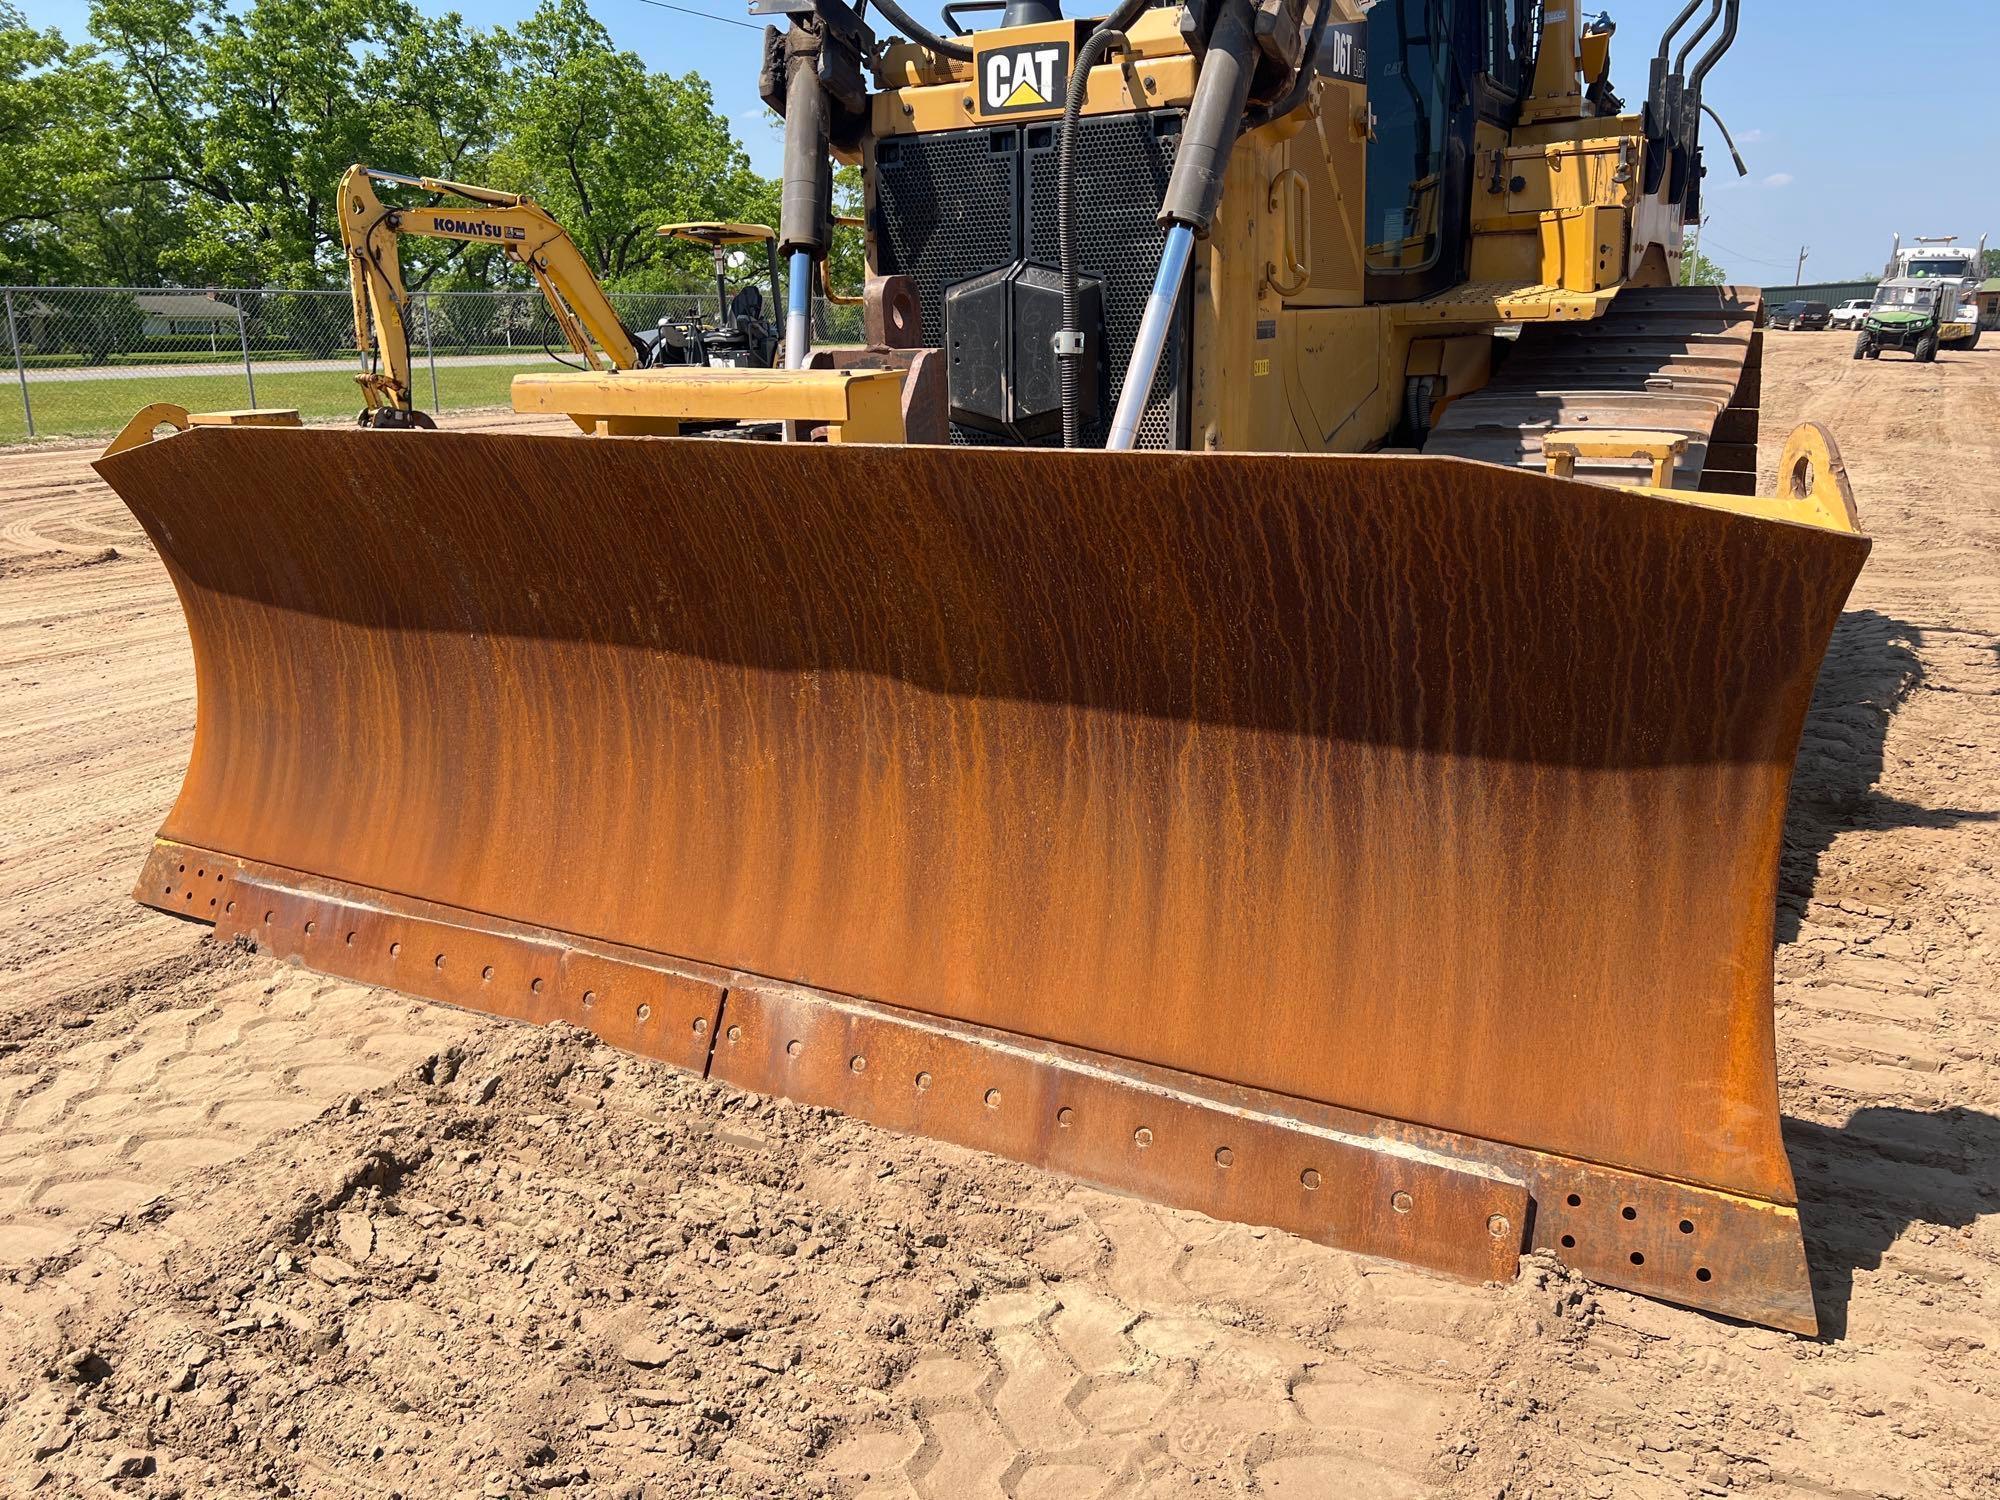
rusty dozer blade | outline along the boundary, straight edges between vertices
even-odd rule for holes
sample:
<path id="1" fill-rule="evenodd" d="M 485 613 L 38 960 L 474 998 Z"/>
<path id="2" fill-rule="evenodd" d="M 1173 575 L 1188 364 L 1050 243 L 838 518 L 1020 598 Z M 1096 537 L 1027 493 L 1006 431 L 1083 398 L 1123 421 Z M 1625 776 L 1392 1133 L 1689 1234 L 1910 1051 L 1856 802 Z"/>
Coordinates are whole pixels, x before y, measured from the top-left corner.
<path id="1" fill-rule="evenodd" d="M 191 767 L 137 894 L 318 968 L 502 1014 L 568 1021 L 714 1077 L 1031 1161 L 1152 1197 L 1471 1277 L 1511 1276 L 1523 1247 L 1546 1248 L 1594 1279 L 1800 1331 L 1815 1322 L 1776 1097 L 1771 986 L 1772 911 L 1788 781 L 1818 663 L 1868 542 L 1805 505 L 1639 494 L 1448 459 L 862 447 L 199 426 L 99 461 L 158 547 L 181 594 L 197 662 L 200 711 Z"/>

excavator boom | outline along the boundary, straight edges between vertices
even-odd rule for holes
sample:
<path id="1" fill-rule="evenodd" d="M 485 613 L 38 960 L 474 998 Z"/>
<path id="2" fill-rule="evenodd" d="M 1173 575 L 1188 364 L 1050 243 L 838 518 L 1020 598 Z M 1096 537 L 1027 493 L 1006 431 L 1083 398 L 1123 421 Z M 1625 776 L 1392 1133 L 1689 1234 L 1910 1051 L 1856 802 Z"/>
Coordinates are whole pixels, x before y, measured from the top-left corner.
<path id="1" fill-rule="evenodd" d="M 400 268 L 399 237 L 412 234 L 467 243 L 496 245 L 531 273 L 569 347 L 596 366 L 630 371 L 643 364 L 641 353 L 577 246 L 560 224 L 525 196 L 446 180 L 384 172 L 357 164 L 343 174 L 339 193 L 341 229 L 348 262 L 358 349 L 378 355 L 379 369 L 359 378 L 370 413 L 389 412 L 388 424 L 413 411 L 408 298 Z M 387 207 L 374 191 L 377 181 L 413 187 L 434 196 L 459 198 L 474 206 Z"/>

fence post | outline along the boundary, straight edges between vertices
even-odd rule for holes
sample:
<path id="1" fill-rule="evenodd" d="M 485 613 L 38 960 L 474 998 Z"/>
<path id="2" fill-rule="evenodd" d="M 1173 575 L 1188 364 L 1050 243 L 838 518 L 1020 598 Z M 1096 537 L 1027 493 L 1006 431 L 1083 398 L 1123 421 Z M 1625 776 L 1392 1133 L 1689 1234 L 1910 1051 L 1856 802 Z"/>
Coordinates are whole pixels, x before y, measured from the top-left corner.
<path id="1" fill-rule="evenodd" d="M 427 355 L 433 392 L 433 414 L 441 411 L 432 314 L 430 298 L 427 290 L 420 293 Z"/>
<path id="2" fill-rule="evenodd" d="M 19 381 L 27 436 L 31 438 L 36 435 L 28 384 L 15 321 L 14 302 L 11 288 L 4 293 L 6 317 L 10 341 Z"/>
<path id="3" fill-rule="evenodd" d="M 237 316 L 239 331 L 239 340 L 241 348 L 250 408 L 255 409 L 257 405 L 250 351 L 247 338 L 247 323 L 239 293 L 239 299 L 233 306 Z"/>

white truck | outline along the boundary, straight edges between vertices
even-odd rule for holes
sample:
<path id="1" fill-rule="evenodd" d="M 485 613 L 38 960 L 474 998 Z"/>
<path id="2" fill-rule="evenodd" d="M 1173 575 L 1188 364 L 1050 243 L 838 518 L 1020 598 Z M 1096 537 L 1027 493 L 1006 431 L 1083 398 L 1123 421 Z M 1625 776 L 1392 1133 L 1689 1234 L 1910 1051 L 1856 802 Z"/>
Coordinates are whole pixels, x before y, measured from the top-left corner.
<path id="1" fill-rule="evenodd" d="M 1938 346 L 1947 349 L 1973 349 L 1979 344 L 1980 331 L 1976 308 L 1976 292 L 1982 278 L 1987 238 L 1982 234 L 1976 249 L 1957 244 L 1957 236 L 1917 236 L 1912 246 L 1905 248 L 1898 233 L 1892 241 L 1892 254 L 1884 269 L 1884 281 L 1913 280 L 1940 280 L 1959 284 L 1963 293 L 1951 302 L 1964 305 L 1942 328 Z"/>

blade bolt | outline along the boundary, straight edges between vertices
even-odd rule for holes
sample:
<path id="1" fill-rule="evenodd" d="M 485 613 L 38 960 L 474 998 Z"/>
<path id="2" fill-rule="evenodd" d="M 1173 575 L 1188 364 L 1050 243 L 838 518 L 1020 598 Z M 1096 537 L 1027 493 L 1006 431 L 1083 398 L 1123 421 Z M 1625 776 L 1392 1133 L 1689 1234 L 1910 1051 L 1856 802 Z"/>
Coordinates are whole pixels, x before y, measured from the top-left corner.
<path id="1" fill-rule="evenodd" d="M 1001 1103 L 1001 1094 L 997 1087 L 986 1091 L 984 1098 L 984 1104 L 990 1110 L 997 1110 Z"/>
<path id="2" fill-rule="evenodd" d="M 1218 1147 L 1214 1154 L 1215 1163 L 1220 1168 L 1227 1169 L 1233 1165 L 1233 1152 L 1229 1147 Z"/>
<path id="3" fill-rule="evenodd" d="M 788 1056 L 795 1058 L 802 1054 L 803 1048 L 802 1042 L 796 1038 L 787 1043 L 786 1049 Z"/>
<path id="4" fill-rule="evenodd" d="M 741 1026 L 731 1025 L 726 1032 L 726 1039 L 733 1044 L 741 1041 Z"/>
<path id="5" fill-rule="evenodd" d="M 637 1007 L 636 1016 L 639 1021 L 643 1022 L 649 1019 L 652 1014 L 650 1004 L 642 1004 Z"/>
<path id="6" fill-rule="evenodd" d="M 1152 1144 L 1153 1134 L 1149 1128 L 1142 1126 L 1135 1130 L 1133 1139 L 1137 1148 L 1142 1150 L 1147 1148 Z"/>
<path id="7" fill-rule="evenodd" d="M 494 966 L 489 964 L 482 967 L 481 976 L 483 981 L 489 982 L 493 979 L 495 972 Z"/>
<path id="8" fill-rule="evenodd" d="M 1493 1214 L 1487 1221 L 1488 1234 L 1497 1239 L 1505 1238 L 1510 1229 L 1510 1221 L 1505 1215 Z"/>
<path id="9" fill-rule="evenodd" d="M 857 1074 L 864 1072 L 867 1065 L 865 1056 L 857 1054 L 850 1058 L 849 1066 L 851 1071 Z"/>
<path id="10" fill-rule="evenodd" d="M 1322 1180 L 1321 1175 L 1316 1169 L 1307 1168 L 1303 1171 L 1300 1178 L 1301 1184 L 1307 1191 L 1316 1191 L 1321 1185 Z"/>
<path id="11" fill-rule="evenodd" d="M 1406 1214 L 1413 1210 L 1414 1202 L 1412 1196 L 1406 1191 L 1399 1190 L 1392 1195 L 1391 1205 L 1395 1212 Z"/>
<path id="12" fill-rule="evenodd" d="M 705 1017 L 695 1017 L 692 1022 L 692 1031 L 698 1035 L 705 1034 L 709 1023 Z"/>
<path id="13" fill-rule="evenodd" d="M 1073 1122 L 1074 1113 L 1072 1108 L 1065 1106 L 1058 1110 L 1056 1116 L 1056 1123 L 1059 1128 L 1066 1129 L 1070 1128 Z"/>
<path id="14" fill-rule="evenodd" d="M 928 1091 L 932 1083 L 932 1075 L 926 1071 L 921 1071 L 915 1075 L 914 1086 L 918 1092 Z"/>

